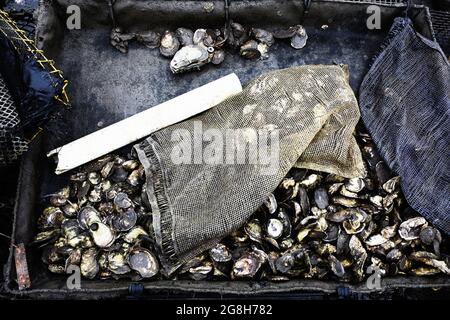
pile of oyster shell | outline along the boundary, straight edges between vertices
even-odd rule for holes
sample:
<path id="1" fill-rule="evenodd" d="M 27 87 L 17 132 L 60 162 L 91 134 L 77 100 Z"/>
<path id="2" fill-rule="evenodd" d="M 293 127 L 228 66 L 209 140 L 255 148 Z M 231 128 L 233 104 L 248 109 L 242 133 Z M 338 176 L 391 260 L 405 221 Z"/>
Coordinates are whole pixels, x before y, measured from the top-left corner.
<path id="1" fill-rule="evenodd" d="M 228 237 L 208 252 L 204 253 L 185 265 L 180 272 L 193 279 L 256 279 L 275 281 L 308 278 L 346 282 L 361 282 L 376 271 L 381 276 L 405 275 L 422 276 L 441 274 L 450 275 L 450 238 L 442 234 L 408 206 L 401 191 L 399 176 L 394 176 L 380 157 L 370 137 L 365 133 L 358 133 L 357 138 L 368 174 L 365 178 L 347 179 L 336 175 L 293 168 L 247 222 L 245 226 Z"/>
<path id="2" fill-rule="evenodd" d="M 150 48 L 159 48 L 160 54 L 171 59 L 170 68 L 173 73 L 179 73 L 199 69 L 204 65 L 211 63 L 217 65 L 223 62 L 225 55 L 224 48 L 226 44 L 230 49 L 237 50 L 242 57 L 249 59 L 268 59 L 269 47 L 273 45 L 276 39 L 290 39 L 290 43 L 293 48 L 300 49 L 304 47 L 308 38 L 305 28 L 300 25 L 292 26 L 286 29 L 276 30 L 272 32 L 259 28 L 246 27 L 236 22 L 231 22 L 227 28 L 217 29 L 198 29 L 194 31 L 187 28 L 179 28 L 174 31 L 166 30 L 161 34 L 151 31 L 128 33 L 117 27 L 112 30 L 110 36 L 110 43 L 122 53 L 127 53 L 129 41 L 134 40 Z"/>
<path id="3" fill-rule="evenodd" d="M 91 279 L 97 277 L 102 278 L 126 276 L 136 280 L 154 277 L 159 271 L 159 262 L 154 254 L 153 242 L 148 233 L 152 223 L 152 218 L 144 187 L 145 175 L 142 165 L 134 158 L 108 155 L 87 165 L 78 172 L 70 175 L 70 184 L 55 194 L 49 195 L 49 206 L 44 209 L 37 223 L 40 232 L 35 238 L 34 243 L 43 247 L 42 259 L 50 271 L 56 273 L 66 273 L 71 265 L 79 266 L 82 276 Z"/>
<path id="4" fill-rule="evenodd" d="M 278 281 L 307 278 L 334 280 L 346 282 L 361 282 L 376 270 L 382 276 L 404 275 L 425 276 L 440 274 L 450 275 L 450 240 L 410 208 L 402 195 L 399 177 L 393 176 L 377 152 L 370 137 L 364 133 L 356 133 L 368 173 L 366 177 L 348 179 L 335 175 L 293 168 L 241 229 L 235 231 L 210 250 L 199 255 L 179 268 L 171 279 L 217 280 L 246 279 Z M 49 207 L 45 208 L 38 221 L 40 232 L 34 241 L 43 247 L 43 260 L 53 273 L 65 273 L 70 265 L 78 265 L 85 278 L 130 277 L 135 280 L 155 277 L 162 278 L 152 235 L 152 215 L 144 184 L 145 175 L 141 164 L 130 154 L 125 157 L 110 155 L 88 164 L 70 177 L 71 184 L 49 198 Z"/>

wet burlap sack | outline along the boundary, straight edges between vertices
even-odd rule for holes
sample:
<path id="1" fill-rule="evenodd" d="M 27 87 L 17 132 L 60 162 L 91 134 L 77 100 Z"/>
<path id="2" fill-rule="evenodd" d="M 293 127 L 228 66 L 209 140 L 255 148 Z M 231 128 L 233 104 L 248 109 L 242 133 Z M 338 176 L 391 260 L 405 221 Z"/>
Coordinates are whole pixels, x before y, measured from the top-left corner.
<path id="1" fill-rule="evenodd" d="M 348 177 L 361 176 L 365 174 L 361 155 L 353 134 L 354 128 L 360 116 L 356 99 L 348 83 L 347 71 L 342 66 L 303 66 L 270 72 L 251 81 L 241 93 L 230 98 L 202 114 L 154 133 L 134 148 L 146 171 L 146 191 L 152 206 L 154 235 L 160 251 L 160 259 L 166 273 L 170 274 L 179 266 L 201 252 L 215 245 L 226 235 L 242 226 L 252 213 L 260 206 L 267 195 L 274 190 L 281 180 L 293 166 L 326 171 Z M 236 151 L 236 159 L 248 150 L 248 156 L 244 162 L 232 161 L 224 155 L 230 149 Z M 173 154 L 191 154 L 190 159 L 181 165 Z M 255 140 L 263 137 L 265 132 L 267 139 L 256 148 L 249 147 Z M 230 129 L 240 129 L 241 133 L 227 140 Z M 214 142 L 216 158 L 205 156 Z M 199 127 L 210 139 L 198 135 Z M 223 143 L 223 153 L 216 147 Z M 260 161 L 252 161 L 257 153 Z M 261 156 L 263 150 L 268 153 L 267 157 Z M 255 130 L 261 134 L 255 137 Z"/>
<path id="2" fill-rule="evenodd" d="M 407 18 L 396 18 L 387 39 L 360 87 L 360 100 L 361 116 L 384 160 L 401 178 L 402 190 L 410 206 L 421 214 L 430 222 L 450 235 L 450 83 L 450 64 L 438 44 L 423 37 L 414 30 L 411 20 Z"/>

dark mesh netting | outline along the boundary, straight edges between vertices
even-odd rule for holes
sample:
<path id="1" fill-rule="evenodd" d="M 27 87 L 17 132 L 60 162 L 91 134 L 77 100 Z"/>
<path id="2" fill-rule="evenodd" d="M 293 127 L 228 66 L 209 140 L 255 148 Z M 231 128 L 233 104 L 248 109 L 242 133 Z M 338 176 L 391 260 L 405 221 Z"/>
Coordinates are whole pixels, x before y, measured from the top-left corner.
<path id="1" fill-rule="evenodd" d="M 411 20 L 404 18 L 396 18 L 387 41 L 364 80 L 360 88 L 360 105 L 362 118 L 381 154 L 390 167 L 400 175 L 403 192 L 410 206 L 420 213 L 427 219 L 450 235 L 450 169 L 449 165 L 450 153 L 450 64 L 438 44 L 427 39 L 414 31 Z"/>
<path id="2" fill-rule="evenodd" d="M 145 168 L 147 180 L 146 187 L 148 196 L 152 206 L 154 234 L 161 253 L 161 261 L 167 273 L 174 271 L 178 266 L 203 251 L 213 246 L 225 236 L 242 226 L 249 217 L 262 203 L 267 195 L 274 190 L 281 180 L 293 166 L 321 170 L 347 177 L 363 176 L 365 173 L 360 151 L 352 134 L 360 116 L 356 99 L 348 83 L 346 70 L 339 66 L 302 66 L 272 72 L 251 81 L 243 91 L 200 115 L 156 132 L 135 148 Z M 194 154 L 185 162 L 174 161 L 174 157 L 182 148 L 184 152 Z M 255 141 L 261 138 L 267 133 L 266 141 L 254 147 Z M 239 133 L 229 138 L 231 129 L 238 129 Z M 248 150 L 248 156 L 245 161 L 238 162 L 237 158 L 245 156 Z M 231 153 L 236 161 L 230 161 L 228 152 L 234 148 Z M 267 157 L 261 157 L 261 151 L 267 152 Z M 199 149 L 194 145 L 200 143 Z"/>
<path id="3" fill-rule="evenodd" d="M 12 163 L 26 150 L 29 142 L 39 133 L 59 104 L 69 105 L 69 101 L 65 89 L 67 81 L 63 79 L 62 72 L 55 68 L 53 61 L 46 58 L 42 50 L 36 48 L 33 40 L 29 39 L 27 34 L 31 30 L 23 31 L 6 12 L 0 10 L 0 70 L 1 74 L 0 85 L 0 166 Z M 31 21 L 29 16 L 27 22 Z"/>
<path id="4" fill-rule="evenodd" d="M 0 166 L 11 164 L 15 160 L 24 152 L 27 150 L 27 144 L 26 142 L 19 133 L 20 120 L 14 102 L 1 74 L 0 76 Z"/>

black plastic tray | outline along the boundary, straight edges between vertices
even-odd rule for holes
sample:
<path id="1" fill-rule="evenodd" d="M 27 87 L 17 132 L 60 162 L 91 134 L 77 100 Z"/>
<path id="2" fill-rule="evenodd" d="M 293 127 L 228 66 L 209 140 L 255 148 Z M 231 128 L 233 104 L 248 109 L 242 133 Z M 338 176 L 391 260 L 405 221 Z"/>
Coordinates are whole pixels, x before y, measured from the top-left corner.
<path id="1" fill-rule="evenodd" d="M 305 64 L 326 64 L 341 63 L 349 65 L 351 86 L 356 92 L 395 16 L 404 15 L 406 6 L 391 0 L 388 5 L 376 0 L 381 9 L 381 30 L 368 30 L 366 26 L 366 8 L 372 1 L 313 1 L 305 13 L 304 1 L 232 1 L 229 12 L 231 19 L 245 24 L 269 29 L 301 23 L 306 27 L 309 37 L 307 46 L 301 50 L 294 50 L 286 43 L 279 41 L 270 50 L 270 58 L 262 61 L 247 61 L 230 52 L 221 66 L 207 66 L 200 71 L 174 76 L 169 69 L 169 60 L 162 57 L 159 52 L 132 43 L 128 55 L 123 55 L 109 45 L 110 20 L 106 0 L 77 1 L 82 9 L 82 30 L 69 31 L 63 28 L 67 0 L 59 0 L 40 14 L 36 39 L 47 47 L 47 55 L 54 59 L 70 82 L 69 91 L 73 106 L 60 122 L 63 126 L 63 134 L 48 134 L 36 139 L 22 161 L 14 216 L 13 235 L 14 243 L 30 243 L 36 233 L 36 220 L 40 213 L 40 199 L 64 185 L 68 176 L 54 176 L 54 163 L 45 157 L 45 152 L 84 135 L 110 124 L 232 72 L 236 72 L 244 85 L 252 78 L 270 70 Z M 25 291 L 18 291 L 15 279 L 13 249 L 5 269 L 5 289 L 9 294 L 19 297 L 48 298 L 86 298 L 95 299 L 122 296 L 134 291 L 144 289 L 152 295 L 166 293 L 191 295 L 198 293 L 223 296 L 299 294 L 305 292 L 305 297 L 342 292 L 371 295 L 409 288 L 427 288 L 450 287 L 449 277 L 397 277 L 383 279 L 381 291 L 369 290 L 364 283 L 356 285 L 310 280 L 296 280 L 280 283 L 244 281 L 227 282 L 187 281 L 147 281 L 136 285 L 127 280 L 113 281 L 82 280 L 81 290 L 71 291 L 66 288 L 66 277 L 51 274 L 42 263 L 38 249 L 27 247 L 27 252 L 32 288 Z M 223 26 L 225 13 L 223 1 L 213 1 L 215 9 L 209 14 L 203 10 L 204 1 L 117 1 L 114 7 L 117 22 L 125 28 L 151 28 L 159 31 L 182 26 L 194 28 Z M 407 10 L 418 31 L 428 38 L 434 39 L 428 9 L 421 6 L 413 6 Z M 54 12 L 56 19 L 47 19 Z"/>

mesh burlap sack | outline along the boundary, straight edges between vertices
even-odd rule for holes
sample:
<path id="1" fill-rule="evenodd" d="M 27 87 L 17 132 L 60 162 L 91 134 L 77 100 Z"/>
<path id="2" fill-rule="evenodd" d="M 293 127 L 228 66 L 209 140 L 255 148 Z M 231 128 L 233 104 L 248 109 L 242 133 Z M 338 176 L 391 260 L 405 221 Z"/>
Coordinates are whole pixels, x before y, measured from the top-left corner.
<path id="1" fill-rule="evenodd" d="M 154 234 L 161 253 L 161 261 L 166 272 L 171 273 L 182 263 L 216 244 L 220 239 L 241 226 L 262 203 L 267 194 L 273 191 L 281 180 L 294 165 L 317 169 L 349 177 L 364 175 L 364 170 L 360 153 L 352 133 L 359 118 L 359 111 L 355 97 L 347 81 L 346 71 L 338 66 L 303 66 L 268 73 L 250 82 L 243 91 L 202 114 L 154 133 L 140 144 L 135 146 L 138 155 L 146 170 L 148 195 L 152 205 Z M 234 161 L 226 155 L 233 144 L 236 148 L 236 158 L 248 152 L 245 162 Z M 262 143 L 256 148 L 250 147 L 255 140 L 261 137 L 267 135 L 266 144 Z M 182 164 L 173 156 L 181 153 L 191 159 Z M 239 138 L 228 138 L 231 129 L 241 129 Z M 251 161 L 258 158 L 265 149 L 268 155 L 259 162 Z M 213 141 L 217 145 L 223 144 L 223 154 L 218 147 L 211 152 Z M 199 127 L 207 138 L 199 136 Z M 260 130 L 261 136 L 255 136 L 255 130 Z"/>
<path id="2" fill-rule="evenodd" d="M 450 147 L 450 64 L 438 44 L 423 37 L 414 30 L 411 21 L 407 18 L 396 18 L 386 42 L 360 87 L 360 104 L 362 118 L 381 154 L 389 166 L 400 175 L 402 188 L 409 205 L 446 233 L 450 234 Z"/>

